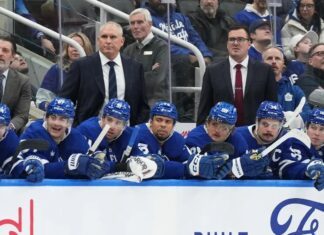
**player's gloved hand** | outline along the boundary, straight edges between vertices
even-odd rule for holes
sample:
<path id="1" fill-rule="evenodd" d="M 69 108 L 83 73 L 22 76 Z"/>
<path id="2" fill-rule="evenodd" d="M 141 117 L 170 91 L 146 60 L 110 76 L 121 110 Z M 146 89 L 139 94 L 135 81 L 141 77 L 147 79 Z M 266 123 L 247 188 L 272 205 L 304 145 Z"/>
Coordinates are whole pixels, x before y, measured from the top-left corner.
<path id="1" fill-rule="evenodd" d="M 154 178 L 160 178 L 164 175 L 164 171 L 165 167 L 164 161 L 159 155 L 155 154 L 150 154 L 152 155 L 142 156 L 131 156 L 127 161 L 127 166 L 130 171 L 143 179 Z"/>
<path id="2" fill-rule="evenodd" d="M 305 127 L 304 122 L 301 116 L 298 113 L 297 117 L 295 117 L 293 121 L 289 124 L 289 128 L 292 129 L 299 128 L 301 129 Z M 294 116 L 294 112 L 292 111 L 288 111 L 284 112 L 284 115 L 286 120 L 290 120 Z"/>
<path id="3" fill-rule="evenodd" d="M 79 175 L 86 176 L 90 179 L 96 179 L 100 178 L 106 174 L 109 173 L 110 169 L 108 162 L 102 162 L 99 160 L 84 154 L 72 154 L 69 158 L 66 163 L 66 170 L 67 174 L 72 175 Z"/>
<path id="4" fill-rule="evenodd" d="M 320 191 L 324 188 L 324 164 L 322 160 L 320 159 L 313 159 L 308 165 L 305 173 L 308 178 L 316 180 L 314 185 L 317 190 Z"/>
<path id="5" fill-rule="evenodd" d="M 239 178 L 243 176 L 251 177 L 255 177 L 261 174 L 265 171 L 267 166 L 269 165 L 270 161 L 268 157 L 264 157 L 260 158 L 258 154 L 264 149 L 258 149 L 260 150 L 253 151 L 250 153 L 245 154 L 240 157 L 236 158 L 232 160 L 232 172 L 236 178 Z"/>
<path id="6" fill-rule="evenodd" d="M 30 155 L 24 160 L 23 165 L 24 170 L 26 174 L 26 180 L 30 182 L 41 182 L 44 178 L 45 177 L 44 168 L 41 158 L 38 158 L 40 157 L 34 155 Z"/>
<path id="7" fill-rule="evenodd" d="M 210 179 L 219 179 L 220 175 L 219 176 L 219 171 L 221 167 L 226 161 L 229 157 L 228 154 L 227 154 L 221 153 L 223 154 L 205 155 L 198 154 L 194 155 L 191 155 L 188 160 L 187 167 L 187 169 L 190 175 L 195 176 L 199 176 L 203 178 Z"/>

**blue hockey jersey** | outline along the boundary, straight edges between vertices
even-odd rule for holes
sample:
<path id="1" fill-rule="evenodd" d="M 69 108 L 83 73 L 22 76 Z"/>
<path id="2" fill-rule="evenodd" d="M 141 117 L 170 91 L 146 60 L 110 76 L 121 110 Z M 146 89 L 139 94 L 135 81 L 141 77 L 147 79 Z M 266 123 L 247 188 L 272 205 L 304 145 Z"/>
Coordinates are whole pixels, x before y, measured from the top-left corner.
<path id="1" fill-rule="evenodd" d="M 206 129 L 204 125 L 200 125 L 195 128 L 189 132 L 188 136 L 186 139 L 186 144 L 190 149 L 192 153 L 196 153 L 200 152 L 203 147 L 207 144 L 213 142 L 213 141 L 208 134 Z M 229 155 L 231 159 L 238 157 L 244 154 L 245 154 L 248 149 L 248 146 L 246 142 L 242 136 L 235 130 L 234 131 L 228 138 L 224 141 L 233 145 L 235 150 L 233 155 Z M 213 152 L 208 153 L 213 155 Z"/>
<path id="2" fill-rule="evenodd" d="M 126 149 L 128 145 L 133 132 L 134 128 L 130 127 L 126 127 L 125 129 L 119 137 L 110 142 L 105 137 L 99 145 L 97 150 L 105 152 L 107 160 L 110 162 L 111 172 L 115 172 L 115 163 L 120 162 Z M 90 141 L 91 145 L 96 139 L 99 135 L 102 130 L 99 124 L 99 117 L 93 117 L 87 120 L 86 120 L 80 124 L 77 128 L 80 132 L 82 134 Z M 138 155 L 142 153 L 137 149 L 136 139 L 135 137 L 135 141 L 132 147 L 131 153 L 128 155 Z"/>
<path id="3" fill-rule="evenodd" d="M 72 154 L 77 153 L 87 153 L 89 146 L 87 141 L 85 137 L 77 130 L 73 128 L 68 132 L 64 140 L 57 144 L 47 131 L 43 125 L 44 121 L 42 120 L 37 120 L 30 125 L 24 132 L 20 137 L 21 140 L 28 139 L 33 139 L 40 138 L 46 140 L 49 144 L 48 150 L 44 151 L 29 151 L 22 154 L 24 158 L 30 155 L 35 155 L 43 159 L 44 166 L 45 170 L 45 178 L 67 178 L 64 172 L 65 162 Z"/>
<path id="4" fill-rule="evenodd" d="M 170 137 L 161 143 L 152 133 L 149 128 L 147 124 L 139 124 L 138 144 L 138 148 L 142 153 L 144 155 L 153 154 L 157 154 L 161 156 L 166 160 L 165 165 L 165 173 L 163 178 L 173 178 L 171 179 L 181 178 L 185 177 L 186 173 L 186 167 L 185 163 L 188 159 L 191 153 L 187 146 L 185 145 L 185 141 L 182 135 L 177 132 L 173 132 Z"/>
<path id="5" fill-rule="evenodd" d="M 0 175 L 3 170 L 9 171 L 8 172 L 12 170 L 12 177 L 17 178 L 21 172 L 22 170 L 22 165 L 20 166 L 16 166 L 14 170 L 12 169 L 5 169 L 9 166 L 8 162 L 9 158 L 13 156 L 17 147 L 18 147 L 19 143 L 19 139 L 15 132 L 9 129 L 0 142 Z"/>

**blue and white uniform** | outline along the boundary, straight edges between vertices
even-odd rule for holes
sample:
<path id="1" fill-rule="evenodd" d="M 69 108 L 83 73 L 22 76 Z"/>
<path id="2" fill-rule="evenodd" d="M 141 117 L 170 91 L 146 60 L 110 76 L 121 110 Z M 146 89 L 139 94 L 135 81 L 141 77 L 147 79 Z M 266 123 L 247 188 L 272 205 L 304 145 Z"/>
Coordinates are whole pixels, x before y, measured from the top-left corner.
<path id="1" fill-rule="evenodd" d="M 97 150 L 105 152 L 107 160 L 110 162 L 111 172 L 114 172 L 116 163 L 121 161 L 124 153 L 128 145 L 133 132 L 134 128 L 130 127 L 125 127 L 125 128 L 119 137 L 109 142 L 105 137 L 99 145 Z M 93 117 L 81 123 L 77 128 L 80 132 L 82 134 L 90 141 L 91 145 L 96 139 L 99 135 L 102 130 L 101 126 L 99 124 L 99 117 Z M 140 154 L 139 150 L 136 150 L 136 143 L 134 143 L 132 150 L 130 154 L 134 156 Z"/>
<path id="2" fill-rule="evenodd" d="M 197 153 L 207 144 L 213 142 L 213 141 L 208 134 L 206 129 L 204 125 L 200 125 L 195 128 L 189 132 L 188 136 L 186 139 L 186 144 L 189 148 L 192 153 Z M 229 156 L 231 160 L 232 159 L 238 157 L 246 153 L 248 146 L 245 140 L 238 132 L 234 130 L 225 141 L 226 142 L 232 144 L 234 147 L 234 154 Z M 215 154 L 215 152 L 208 152 L 208 154 Z"/>
<path id="3" fill-rule="evenodd" d="M 39 151 L 35 152 L 29 151 L 21 154 L 24 156 L 35 155 L 43 159 L 45 174 L 45 178 L 68 178 L 64 172 L 65 166 L 65 162 L 72 154 L 79 153 L 86 154 L 89 148 L 88 142 L 84 136 L 77 130 L 73 128 L 69 129 L 67 134 L 66 132 L 66 136 L 59 144 L 51 137 L 46 128 L 46 123 L 42 120 L 37 120 L 30 125 L 24 132 L 20 137 L 21 140 L 30 139 L 36 139 L 38 138 L 46 140 L 49 144 L 48 150 L 44 151 Z"/>
<path id="4" fill-rule="evenodd" d="M 149 128 L 148 124 L 144 123 L 137 126 L 140 128 L 137 140 L 138 149 L 142 152 L 142 155 L 157 154 L 161 156 L 165 161 L 165 172 L 163 178 L 173 178 L 173 179 L 185 177 L 186 173 L 186 167 L 185 163 L 188 159 L 191 154 L 190 150 L 188 148 L 185 144 L 185 140 L 182 135 L 177 132 L 173 132 L 167 139 L 161 142 L 154 136 Z"/>
<path id="5" fill-rule="evenodd" d="M 10 171 L 13 169 L 5 169 L 10 165 L 7 165 L 9 160 L 14 154 L 19 144 L 19 139 L 18 137 L 14 131 L 10 129 L 6 131 L 5 135 L 1 138 L 0 143 L 0 176 L 3 170 L 4 171 Z M 19 176 L 23 169 L 22 165 L 15 168 L 18 168 L 13 170 L 10 175 L 15 178 L 19 177 Z"/>

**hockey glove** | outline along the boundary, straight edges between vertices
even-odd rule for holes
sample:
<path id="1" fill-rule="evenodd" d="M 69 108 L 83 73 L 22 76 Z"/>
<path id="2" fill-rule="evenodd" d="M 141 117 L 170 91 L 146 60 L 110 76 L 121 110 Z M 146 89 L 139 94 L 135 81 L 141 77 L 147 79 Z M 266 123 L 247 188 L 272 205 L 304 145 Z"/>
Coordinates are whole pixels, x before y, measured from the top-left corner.
<path id="1" fill-rule="evenodd" d="M 151 154 L 144 157 L 140 156 L 131 156 L 127 161 L 127 165 L 129 170 L 133 173 L 138 176 L 142 179 L 155 178 L 159 178 L 163 177 L 164 173 L 165 166 L 164 161 L 159 155 L 155 154 Z"/>
<path id="2" fill-rule="evenodd" d="M 239 178 L 243 176 L 243 175 L 249 177 L 255 177 L 261 174 L 263 174 L 270 162 L 268 157 L 261 157 L 263 158 L 258 157 L 258 153 L 261 152 L 261 149 L 256 152 L 254 152 L 242 155 L 241 157 L 236 158 L 232 160 L 232 173 L 236 176 L 234 177 Z"/>
<path id="3" fill-rule="evenodd" d="M 197 154 L 195 155 L 191 155 L 188 160 L 187 167 L 187 169 L 190 175 L 195 176 L 199 176 L 203 178 L 210 179 L 219 179 L 220 175 L 218 174 L 221 167 L 226 161 L 229 157 L 228 154 L 224 154 L 206 155 Z"/>
<path id="4" fill-rule="evenodd" d="M 34 155 L 30 155 L 24 160 L 23 164 L 24 170 L 26 174 L 26 180 L 30 182 L 40 182 L 44 179 L 45 175 L 43 163 L 39 157 Z"/>
<path id="5" fill-rule="evenodd" d="M 101 162 L 97 159 L 87 156 L 89 155 L 81 154 L 72 154 L 66 163 L 66 173 L 70 175 L 76 175 L 85 176 L 89 178 L 90 179 L 97 179 L 108 173 L 109 173 L 110 169 L 108 162 Z"/>
<path id="6" fill-rule="evenodd" d="M 307 177 L 308 177 L 315 180 L 315 184 L 314 185 L 317 190 L 320 191 L 324 188 L 324 164 L 322 160 L 320 159 L 313 159 L 308 165 L 305 173 Z"/>

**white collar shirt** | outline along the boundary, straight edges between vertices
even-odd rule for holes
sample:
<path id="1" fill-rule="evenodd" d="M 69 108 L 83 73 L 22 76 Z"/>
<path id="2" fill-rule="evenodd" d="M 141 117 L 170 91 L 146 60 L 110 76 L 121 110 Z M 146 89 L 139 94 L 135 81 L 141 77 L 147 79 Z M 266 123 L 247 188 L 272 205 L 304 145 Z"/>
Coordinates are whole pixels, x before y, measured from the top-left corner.
<path id="1" fill-rule="evenodd" d="M 240 64 L 242 65 L 241 69 L 242 79 L 243 92 L 243 96 L 245 95 L 245 91 L 247 76 L 247 72 L 249 56 L 246 57 L 241 63 L 237 63 L 234 59 L 229 56 L 230 69 L 231 81 L 233 94 L 235 94 L 235 86 L 236 74 L 236 70 L 235 66 L 238 64 Z"/>

